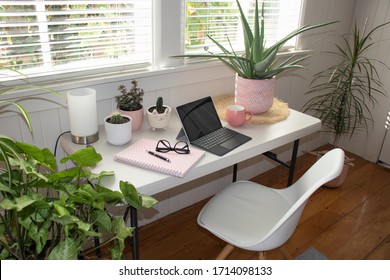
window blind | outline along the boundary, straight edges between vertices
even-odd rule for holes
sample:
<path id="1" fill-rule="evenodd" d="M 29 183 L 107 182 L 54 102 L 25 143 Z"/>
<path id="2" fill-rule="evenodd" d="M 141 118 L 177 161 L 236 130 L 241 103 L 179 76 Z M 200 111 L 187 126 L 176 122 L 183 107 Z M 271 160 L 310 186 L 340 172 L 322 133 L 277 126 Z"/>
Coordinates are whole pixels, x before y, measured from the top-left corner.
<path id="1" fill-rule="evenodd" d="M 244 50 L 244 45 L 241 21 L 239 11 L 235 0 L 222 1 L 204 0 L 186 0 L 186 34 L 185 51 L 187 54 L 197 52 L 217 50 L 210 39 L 206 35 L 208 34 L 229 49 L 228 37 L 235 51 Z M 261 13 L 262 2 L 264 2 L 264 20 L 266 45 L 271 45 L 292 31 L 298 28 L 300 19 L 301 0 L 259 0 L 259 13 Z M 252 29 L 254 20 L 255 0 L 249 0 L 245 1 L 239 1 Z M 289 47 L 295 47 L 295 39 L 292 39 L 284 46 Z"/>
<path id="2" fill-rule="evenodd" d="M 150 64 L 152 56 L 151 31 L 151 0 L 122 0 L 80 1 L 76 0 L 60 1 L 34 0 L 36 1 L 0 1 L 0 30 L 1 50 L 0 66 L 14 67 L 25 74 L 36 73 L 50 73 L 54 71 L 63 72 L 127 64 Z"/>

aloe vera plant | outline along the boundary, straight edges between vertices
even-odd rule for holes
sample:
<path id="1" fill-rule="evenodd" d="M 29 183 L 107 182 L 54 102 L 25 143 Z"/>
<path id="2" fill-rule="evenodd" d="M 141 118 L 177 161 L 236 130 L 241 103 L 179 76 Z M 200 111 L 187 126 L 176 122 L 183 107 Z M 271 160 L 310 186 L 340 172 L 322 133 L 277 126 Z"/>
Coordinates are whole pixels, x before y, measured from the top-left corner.
<path id="1" fill-rule="evenodd" d="M 306 31 L 328 25 L 335 22 L 312 25 L 306 25 L 299 28 L 290 33 L 268 48 L 265 46 L 264 15 L 264 3 L 262 3 L 261 17 L 259 18 L 258 1 L 256 0 L 254 24 L 252 30 L 238 0 L 236 0 L 238 6 L 243 29 L 245 48 L 245 54 L 242 55 L 234 50 L 228 37 L 231 51 L 226 48 L 215 39 L 208 35 L 211 41 L 218 46 L 222 53 L 197 54 L 179 55 L 173 57 L 202 58 L 216 58 L 223 62 L 228 67 L 237 73 L 241 77 L 249 79 L 268 79 L 286 70 L 303 67 L 300 63 L 304 60 L 310 56 L 297 57 L 296 55 L 292 55 L 281 63 L 277 63 L 277 58 L 276 54 L 285 43 L 292 38 Z"/>

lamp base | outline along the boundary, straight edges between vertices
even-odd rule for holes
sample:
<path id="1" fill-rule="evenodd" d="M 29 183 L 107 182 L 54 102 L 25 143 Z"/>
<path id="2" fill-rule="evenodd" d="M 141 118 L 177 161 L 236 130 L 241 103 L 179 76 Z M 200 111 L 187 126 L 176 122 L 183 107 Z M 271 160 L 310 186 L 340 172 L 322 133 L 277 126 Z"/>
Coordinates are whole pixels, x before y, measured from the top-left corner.
<path id="1" fill-rule="evenodd" d="M 72 134 L 71 135 L 72 142 L 76 144 L 89 144 L 95 142 L 99 139 L 99 135 L 97 131 L 95 134 L 87 136 L 76 136 Z"/>

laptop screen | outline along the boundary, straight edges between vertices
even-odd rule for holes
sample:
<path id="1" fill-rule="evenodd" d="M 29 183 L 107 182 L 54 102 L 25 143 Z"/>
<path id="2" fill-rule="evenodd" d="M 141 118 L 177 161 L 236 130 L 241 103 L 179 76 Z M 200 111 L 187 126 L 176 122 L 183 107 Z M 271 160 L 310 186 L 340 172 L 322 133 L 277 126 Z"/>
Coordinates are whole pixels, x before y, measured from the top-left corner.
<path id="1" fill-rule="evenodd" d="M 219 118 L 213 103 L 211 97 L 207 97 L 176 107 L 176 110 L 181 120 L 184 129 L 189 141 L 191 142 L 209 133 L 221 128 L 222 126 L 221 122 Z"/>

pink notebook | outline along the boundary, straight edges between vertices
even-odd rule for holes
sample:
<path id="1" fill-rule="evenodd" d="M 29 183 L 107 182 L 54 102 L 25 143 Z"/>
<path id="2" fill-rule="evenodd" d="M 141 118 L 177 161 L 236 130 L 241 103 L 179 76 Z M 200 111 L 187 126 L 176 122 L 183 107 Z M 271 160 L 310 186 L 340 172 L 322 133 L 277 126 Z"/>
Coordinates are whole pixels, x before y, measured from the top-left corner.
<path id="1" fill-rule="evenodd" d="M 148 153 L 147 151 L 155 151 L 155 148 L 158 141 L 144 138 L 137 141 L 118 153 L 114 155 L 114 160 L 120 162 L 131 165 L 167 174 L 178 177 L 184 177 L 195 164 L 204 156 L 205 152 L 201 150 L 191 147 L 189 154 L 178 154 L 173 151 L 166 153 L 157 153 L 170 160 L 170 162 L 161 159 Z"/>

